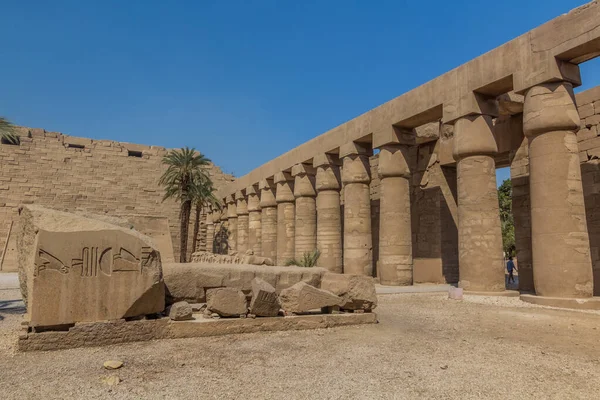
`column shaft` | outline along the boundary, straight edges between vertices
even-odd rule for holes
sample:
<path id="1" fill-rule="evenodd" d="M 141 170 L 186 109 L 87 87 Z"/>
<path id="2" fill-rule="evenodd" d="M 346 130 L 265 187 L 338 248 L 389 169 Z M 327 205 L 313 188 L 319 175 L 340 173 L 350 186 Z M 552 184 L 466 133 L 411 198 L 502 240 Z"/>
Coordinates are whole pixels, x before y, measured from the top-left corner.
<path id="1" fill-rule="evenodd" d="M 321 252 L 318 265 L 338 274 L 343 272 L 342 256 L 343 252 L 342 245 L 342 231 L 340 197 L 341 180 L 339 168 L 339 159 L 329 154 L 319 154 L 313 158 L 313 167 L 316 168 L 315 187 L 317 192 L 316 203 L 317 225 L 317 249 Z"/>
<path id="2" fill-rule="evenodd" d="M 505 290 L 502 238 L 495 173 L 495 163 L 493 155 L 497 153 L 497 146 L 492 131 L 492 117 L 477 115 L 461 118 L 456 122 L 453 154 L 457 162 L 458 226 L 459 258 L 459 286 L 468 291 L 501 292 Z"/>
<path id="3" fill-rule="evenodd" d="M 239 255 L 244 255 L 248 248 L 248 241 L 249 219 L 247 202 L 245 196 L 240 192 L 236 193 L 237 204 L 236 202 L 237 222 L 237 251 Z"/>
<path id="4" fill-rule="evenodd" d="M 261 217 L 260 200 L 258 195 L 253 187 L 249 187 L 246 191 L 248 195 L 249 227 L 248 228 L 248 249 L 253 251 L 253 254 L 258 256 L 262 255 L 261 234 Z"/>
<path id="5" fill-rule="evenodd" d="M 370 184 L 370 167 L 367 155 L 353 153 L 343 156 L 343 166 L 342 177 L 344 185 L 344 247 L 343 251 L 344 269 L 344 274 L 356 274 L 372 276 L 373 272 L 372 259 L 372 237 L 369 182 Z"/>
<path id="6" fill-rule="evenodd" d="M 379 155 L 380 197 L 379 244 L 378 276 L 382 285 L 412 285 L 413 279 L 412 236 L 410 208 L 410 172 L 407 161 L 408 147 L 397 145 L 386 145 L 381 148 Z"/>
<path id="7" fill-rule="evenodd" d="M 277 257 L 277 203 L 275 197 L 275 186 L 271 181 L 263 180 L 259 185 L 261 192 L 260 200 L 261 216 L 261 255 L 271 259 L 276 263 Z"/>
<path id="8" fill-rule="evenodd" d="M 316 251 L 317 231 L 316 225 L 317 221 L 316 211 L 315 172 L 312 165 L 297 164 L 292 169 L 292 174 L 294 177 L 294 191 L 296 211 L 295 220 L 295 256 L 297 259 L 302 258 L 304 254 Z"/>
<path id="9" fill-rule="evenodd" d="M 277 265 L 283 265 L 287 261 L 294 258 L 295 238 L 295 210 L 293 188 L 293 181 L 289 173 L 282 172 L 275 175 L 274 181 L 276 185 L 277 219 Z"/>
<path id="10" fill-rule="evenodd" d="M 579 116 L 573 100 L 572 84 L 560 82 L 532 87 L 526 94 L 524 108 L 524 129 L 529 141 L 531 217 L 532 233 L 533 275 L 536 294 L 551 297 L 571 297 L 580 298 L 591 297 L 593 293 L 593 284 L 591 260 L 577 143 L 576 132 L 580 124 Z"/>
<path id="11" fill-rule="evenodd" d="M 213 219 L 213 215 L 212 211 L 207 213 L 206 226 L 206 251 L 210 253 L 214 253 L 214 245 L 215 227 Z"/>

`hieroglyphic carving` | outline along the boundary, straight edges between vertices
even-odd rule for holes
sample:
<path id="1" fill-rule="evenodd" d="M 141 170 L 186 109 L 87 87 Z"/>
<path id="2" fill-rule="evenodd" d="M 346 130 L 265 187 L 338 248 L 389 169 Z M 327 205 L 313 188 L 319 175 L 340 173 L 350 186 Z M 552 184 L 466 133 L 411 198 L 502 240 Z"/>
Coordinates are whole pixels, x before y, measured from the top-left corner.
<path id="1" fill-rule="evenodd" d="M 229 255 L 216 254 L 208 252 L 196 252 L 192 254 L 192 262 L 225 264 L 240 264 L 263 265 L 274 265 L 271 259 L 266 257 L 254 256 L 252 250 L 248 250 L 243 257 L 238 256 L 237 254 Z"/>
<path id="2" fill-rule="evenodd" d="M 34 277 L 38 276 L 41 271 L 46 270 L 51 270 L 56 271 L 62 274 L 69 274 L 69 267 L 56 257 L 42 249 L 39 249 L 36 259 L 35 264 L 34 273 Z"/>
<path id="3" fill-rule="evenodd" d="M 82 248 L 81 253 L 81 258 L 71 258 L 71 266 L 65 265 L 59 258 L 40 248 L 36 258 L 34 272 L 34 277 L 37 277 L 41 271 L 48 270 L 53 270 L 64 274 L 68 274 L 72 268 L 81 268 L 80 277 L 97 277 L 99 271 L 108 276 L 117 272 L 142 272 L 142 268 L 150 261 L 152 252 L 152 247 L 142 247 L 140 253 L 140 257 L 136 257 L 133 253 L 125 248 L 121 247 L 118 253 L 113 254 L 113 247 L 108 247 L 99 252 L 100 247 L 88 246 Z"/>

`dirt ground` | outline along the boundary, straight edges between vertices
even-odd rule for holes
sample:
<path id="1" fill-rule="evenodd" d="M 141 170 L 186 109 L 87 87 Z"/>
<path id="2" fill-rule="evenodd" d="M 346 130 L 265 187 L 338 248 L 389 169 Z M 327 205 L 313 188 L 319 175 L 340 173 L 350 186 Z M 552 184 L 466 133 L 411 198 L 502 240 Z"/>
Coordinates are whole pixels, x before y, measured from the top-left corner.
<path id="1" fill-rule="evenodd" d="M 50 352 L 19 353 L 14 350 L 21 309 L 6 301 L 18 296 L 17 290 L 0 290 L 0 399 L 81 399 L 85 398 L 144 399 L 426 399 L 584 399 L 597 398 L 600 387 L 600 314 L 556 310 L 527 305 L 514 298 L 467 298 L 463 301 L 453 301 L 438 293 L 382 295 L 377 309 L 380 324 L 323 330 L 235 335 L 223 337 L 171 340 Z M 125 366 L 115 372 L 104 371 L 103 362 L 110 359 L 122 360 Z M 109 386 L 101 381 L 102 377 L 116 374 L 123 380 L 118 386 Z"/>

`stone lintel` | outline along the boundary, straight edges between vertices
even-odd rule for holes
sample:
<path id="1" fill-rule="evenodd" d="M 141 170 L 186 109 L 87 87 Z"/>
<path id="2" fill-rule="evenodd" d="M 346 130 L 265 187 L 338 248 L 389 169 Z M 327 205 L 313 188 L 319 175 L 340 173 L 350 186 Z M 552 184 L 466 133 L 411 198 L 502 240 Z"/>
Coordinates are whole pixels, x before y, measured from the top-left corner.
<path id="1" fill-rule="evenodd" d="M 443 114 L 443 123 L 453 124 L 460 118 L 471 115 L 489 115 L 495 117 L 499 115 L 497 102 L 495 98 L 475 92 L 470 92 L 458 96 L 451 100 L 444 103 Z"/>
<path id="2" fill-rule="evenodd" d="M 582 84 L 579 66 L 565 61 L 560 60 L 549 54 L 545 54 L 538 57 L 531 56 L 527 61 L 527 65 L 521 70 L 514 73 L 514 92 L 518 94 L 525 94 L 530 88 L 547 83 L 558 82 L 563 81 L 571 83 L 575 87 L 579 86 Z"/>

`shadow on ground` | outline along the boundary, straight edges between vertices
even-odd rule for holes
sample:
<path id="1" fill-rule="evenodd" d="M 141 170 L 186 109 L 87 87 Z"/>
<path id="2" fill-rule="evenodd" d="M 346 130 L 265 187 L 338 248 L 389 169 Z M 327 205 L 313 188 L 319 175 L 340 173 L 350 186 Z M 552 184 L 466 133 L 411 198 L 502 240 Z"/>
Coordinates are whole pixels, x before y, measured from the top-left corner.
<path id="1" fill-rule="evenodd" d="M 16 299 L 14 300 L 0 300 L 0 320 L 4 320 L 4 315 L 10 314 L 14 315 L 23 314 L 26 312 L 26 308 L 24 304 L 21 300 Z"/>

